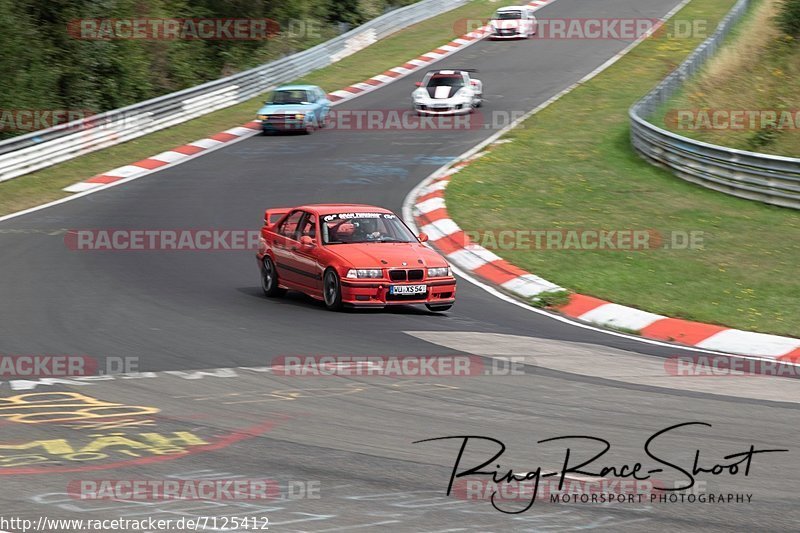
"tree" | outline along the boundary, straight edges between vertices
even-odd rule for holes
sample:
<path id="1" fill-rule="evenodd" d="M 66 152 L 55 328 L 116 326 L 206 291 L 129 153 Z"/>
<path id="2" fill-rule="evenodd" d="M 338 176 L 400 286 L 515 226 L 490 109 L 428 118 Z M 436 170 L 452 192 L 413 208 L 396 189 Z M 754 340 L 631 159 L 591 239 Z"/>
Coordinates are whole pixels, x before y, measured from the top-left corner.
<path id="1" fill-rule="evenodd" d="M 354 26 L 363 23 L 363 18 L 360 9 L 358 0 L 330 0 L 328 11 L 328 21 L 335 23 L 346 23 Z"/>

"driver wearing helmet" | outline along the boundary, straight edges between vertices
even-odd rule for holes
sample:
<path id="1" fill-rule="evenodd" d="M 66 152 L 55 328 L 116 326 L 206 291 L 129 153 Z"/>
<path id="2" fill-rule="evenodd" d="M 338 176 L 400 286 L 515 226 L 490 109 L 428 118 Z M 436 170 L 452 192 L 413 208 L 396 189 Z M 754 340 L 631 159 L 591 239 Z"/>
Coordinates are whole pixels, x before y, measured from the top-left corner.
<path id="1" fill-rule="evenodd" d="M 378 228 L 378 221 L 375 219 L 363 219 L 353 223 L 356 227 L 356 235 L 359 240 L 371 241 L 380 240 L 382 236 L 382 232 Z"/>
<path id="2" fill-rule="evenodd" d="M 344 222 L 329 228 L 331 241 L 346 242 L 354 242 L 354 237 L 356 229 L 353 223 L 348 222 Z"/>

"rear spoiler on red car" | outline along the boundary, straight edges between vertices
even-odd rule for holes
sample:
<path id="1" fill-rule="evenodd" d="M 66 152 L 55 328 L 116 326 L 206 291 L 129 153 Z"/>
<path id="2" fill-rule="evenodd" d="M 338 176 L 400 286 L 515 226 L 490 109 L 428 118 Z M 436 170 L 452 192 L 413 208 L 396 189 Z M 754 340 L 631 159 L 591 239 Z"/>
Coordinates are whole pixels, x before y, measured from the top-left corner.
<path id="1" fill-rule="evenodd" d="M 264 219 L 264 223 L 268 226 L 274 225 L 283 216 L 289 212 L 292 208 L 274 208 L 265 210 Z"/>
<path id="2" fill-rule="evenodd" d="M 474 73 L 478 73 L 478 69 L 472 68 L 443 68 L 441 69 L 431 69 L 426 72 L 429 73 L 435 73 L 443 71 L 465 72 Z"/>

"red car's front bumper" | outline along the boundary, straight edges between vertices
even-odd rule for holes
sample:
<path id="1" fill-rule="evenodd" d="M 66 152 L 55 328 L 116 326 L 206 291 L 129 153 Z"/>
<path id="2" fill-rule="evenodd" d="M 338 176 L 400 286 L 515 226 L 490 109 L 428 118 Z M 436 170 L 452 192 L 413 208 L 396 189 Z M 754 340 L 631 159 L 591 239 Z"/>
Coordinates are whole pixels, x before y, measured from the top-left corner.
<path id="1" fill-rule="evenodd" d="M 456 281 L 454 277 L 414 282 L 391 282 L 383 280 L 367 280 L 341 279 L 342 302 L 349 305 L 369 307 L 376 306 L 415 304 L 445 305 L 454 303 L 456 290 Z M 394 295 L 389 293 L 391 285 L 424 285 L 428 288 L 425 294 L 407 295 Z"/>

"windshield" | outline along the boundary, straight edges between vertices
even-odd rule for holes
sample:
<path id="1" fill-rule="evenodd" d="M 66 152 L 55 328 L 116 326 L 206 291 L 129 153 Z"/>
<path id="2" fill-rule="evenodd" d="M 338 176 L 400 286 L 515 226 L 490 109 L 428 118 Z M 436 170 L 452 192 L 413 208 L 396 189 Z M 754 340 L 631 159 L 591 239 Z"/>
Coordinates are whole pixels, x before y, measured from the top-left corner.
<path id="1" fill-rule="evenodd" d="M 328 244 L 362 243 L 373 242 L 417 242 L 416 238 L 406 226 L 396 215 L 388 213 L 380 213 L 361 212 L 357 213 L 340 213 L 321 216 L 322 223 L 323 243 Z"/>
<path id="2" fill-rule="evenodd" d="M 521 11 L 499 11 L 495 13 L 494 20 L 508 20 L 521 19 L 522 15 Z"/>
<path id="3" fill-rule="evenodd" d="M 274 104 L 300 104 L 308 101 L 307 92 L 303 90 L 280 90 L 273 93 L 272 102 Z"/>
<path id="4" fill-rule="evenodd" d="M 427 87 L 438 87 L 445 86 L 454 87 L 458 88 L 464 86 L 464 81 L 462 75 L 433 75 L 429 81 Z"/>

